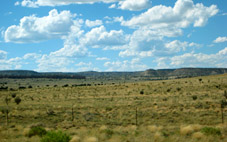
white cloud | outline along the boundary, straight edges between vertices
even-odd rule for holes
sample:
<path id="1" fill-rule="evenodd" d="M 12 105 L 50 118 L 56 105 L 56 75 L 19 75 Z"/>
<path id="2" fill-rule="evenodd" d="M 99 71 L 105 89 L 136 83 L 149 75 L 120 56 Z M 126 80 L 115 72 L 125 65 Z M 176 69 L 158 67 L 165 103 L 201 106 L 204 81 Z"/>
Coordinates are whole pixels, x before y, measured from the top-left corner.
<path id="1" fill-rule="evenodd" d="M 41 54 L 33 53 L 28 53 L 24 55 L 23 58 L 25 60 L 29 60 L 27 59 L 31 60 L 34 60 L 39 59 L 42 55 Z"/>
<path id="2" fill-rule="evenodd" d="M 108 62 L 107 62 L 103 65 L 108 68 L 107 71 L 140 71 L 144 70 L 148 68 L 147 65 L 143 64 L 140 60 L 141 59 L 136 58 L 134 59 L 133 59 L 130 61 L 126 60 L 124 61 Z"/>
<path id="3" fill-rule="evenodd" d="M 88 63 L 84 62 L 80 62 L 77 64 L 75 65 L 79 68 L 75 69 L 78 71 L 76 72 L 87 71 L 99 71 L 99 69 L 93 66 L 94 65 L 90 62 Z"/>
<path id="4" fill-rule="evenodd" d="M 122 30 L 116 31 L 117 30 L 112 30 L 108 32 L 104 26 L 99 26 L 101 27 L 93 28 L 92 30 L 85 34 L 85 36 L 80 40 L 80 44 L 87 46 L 95 47 L 99 47 L 114 46 L 123 45 L 128 42 L 128 35 L 125 35 L 123 31 Z"/>
<path id="5" fill-rule="evenodd" d="M 209 18 L 217 14 L 218 10 L 216 6 L 214 5 L 207 7 L 200 3 L 194 4 L 192 0 L 178 0 L 173 7 L 169 7 L 161 5 L 155 6 L 149 9 L 145 12 L 137 16 L 135 16 L 129 20 L 126 20 L 122 17 L 115 17 L 114 20 L 116 22 L 121 22 L 121 25 L 127 26 L 131 28 L 135 28 L 136 29 L 131 36 L 129 44 L 125 45 L 125 50 L 120 52 L 118 56 L 124 57 L 131 56 L 135 56 L 141 58 L 155 56 L 168 56 L 173 55 L 180 52 L 184 52 L 186 49 L 186 47 L 200 47 L 201 45 L 195 43 L 181 42 L 177 40 L 173 41 L 169 43 L 165 41 L 167 39 L 165 38 L 181 36 L 183 33 L 182 29 L 187 27 L 193 24 L 196 28 L 205 25 Z"/>
<path id="6" fill-rule="evenodd" d="M 38 8 L 38 4 L 36 2 L 29 0 L 23 0 L 21 3 L 22 7 L 23 6 L 34 8 Z M 20 4 L 16 2 L 15 4 L 18 5 Z"/>
<path id="7" fill-rule="evenodd" d="M 218 52 L 218 55 L 225 56 L 226 56 L 226 59 L 227 57 L 226 54 L 227 56 L 227 47 L 224 47 L 226 48 Z M 227 62 L 226 63 L 227 65 Z"/>
<path id="8" fill-rule="evenodd" d="M 110 60 L 109 58 L 105 57 L 99 57 L 95 59 L 99 61 Z"/>
<path id="9" fill-rule="evenodd" d="M 187 67 L 225 67 L 226 69 L 227 65 L 227 47 L 215 54 L 193 53 L 186 53 L 182 55 L 166 58 L 160 58 L 155 61 L 158 63 L 158 68 L 168 67 L 169 68 Z"/>
<path id="10" fill-rule="evenodd" d="M 147 57 L 158 56 L 160 57 L 174 55 L 180 52 L 186 52 L 187 49 L 192 49 L 196 48 L 201 47 L 201 45 L 193 42 L 191 43 L 185 41 L 183 42 L 176 40 L 170 42 L 166 42 L 163 38 L 164 33 L 151 30 L 143 30 L 139 29 L 141 30 L 136 30 L 131 37 L 130 40 L 129 44 L 124 46 L 125 48 L 119 54 L 119 56 L 124 57 L 135 56 L 139 58 L 143 58 Z M 174 35 L 180 34 L 178 33 L 170 33 Z"/>
<path id="11" fill-rule="evenodd" d="M 121 17 L 114 17 L 113 20 L 115 22 L 123 22 L 124 20 L 123 16 L 119 16 Z"/>
<path id="12" fill-rule="evenodd" d="M 7 58 L 7 52 L 0 50 L 0 60 L 3 60 Z"/>
<path id="13" fill-rule="evenodd" d="M 181 35 L 182 31 L 181 30 L 177 30 L 163 29 L 153 30 L 139 29 L 135 31 L 134 32 L 130 38 L 130 41 L 128 45 L 125 45 L 125 50 L 120 52 L 119 55 L 119 56 L 124 57 L 131 56 L 144 57 L 148 57 L 153 56 L 153 55 L 156 50 L 160 50 L 161 47 L 161 52 L 168 52 L 162 47 L 165 47 L 164 42 L 163 40 L 164 36 L 170 37 L 174 37 L 180 35 Z M 173 50 L 174 52 L 174 49 Z"/>
<path id="14" fill-rule="evenodd" d="M 87 63 L 83 62 L 79 62 L 79 63 L 75 65 L 77 66 L 91 66 L 93 64 L 91 62 Z"/>
<path id="15" fill-rule="evenodd" d="M 116 4 L 113 4 L 109 6 L 110 9 L 115 8 L 116 8 Z"/>
<path id="16" fill-rule="evenodd" d="M 65 57 L 58 57 L 51 55 L 42 55 L 42 57 L 35 61 L 38 63 L 37 67 L 39 68 L 35 69 L 37 71 L 48 72 L 46 71 L 51 72 L 68 72 L 73 71 L 73 69 L 69 67 L 71 63 L 72 65 L 74 62 Z"/>
<path id="17" fill-rule="evenodd" d="M 123 0 L 125 1 L 120 1 L 118 5 L 118 8 L 123 10 L 138 11 L 151 7 L 151 2 L 148 0 Z"/>
<path id="18" fill-rule="evenodd" d="M 23 63 L 22 62 L 21 63 L 22 59 L 18 57 L 14 58 L 8 59 L 5 58 L 1 60 L 0 58 L 0 69 L 3 70 L 18 69 L 20 69 L 21 68 Z"/>
<path id="19" fill-rule="evenodd" d="M 70 11 L 63 11 L 59 13 L 56 9 L 54 9 L 50 11 L 48 16 L 42 17 L 40 18 L 35 16 L 35 15 L 23 17 L 20 21 L 20 23 L 18 26 L 14 25 L 10 26 L 5 32 L 5 41 L 8 42 L 22 43 L 33 42 L 38 42 L 50 39 L 59 38 L 69 33 L 74 23 L 73 19 L 75 15 L 70 13 Z"/>
<path id="20" fill-rule="evenodd" d="M 16 6 L 20 5 L 20 2 L 19 1 L 15 2 L 14 6 L 15 5 Z"/>
<path id="21" fill-rule="evenodd" d="M 86 23 L 86 26 L 90 27 L 94 27 L 102 25 L 104 23 L 100 20 L 90 21 L 91 20 L 86 20 L 85 25 Z"/>
<path id="22" fill-rule="evenodd" d="M 190 43 L 190 44 L 187 42 L 181 42 L 177 40 L 175 40 L 171 42 L 165 44 L 166 49 L 170 50 L 167 52 L 173 53 L 177 53 L 181 51 L 185 51 L 187 47 L 192 46 L 196 45 L 194 44 L 196 43 Z"/>
<path id="23" fill-rule="evenodd" d="M 55 71 L 70 72 L 78 71 L 72 66 L 71 65 L 75 63 L 76 59 L 86 57 L 90 55 L 89 51 L 88 50 L 84 45 L 80 44 L 79 43 L 78 39 L 82 36 L 84 31 L 81 31 L 80 28 L 81 21 L 74 21 L 74 25 L 72 26 L 70 31 L 68 35 L 63 37 L 62 39 L 64 40 L 64 47 L 56 51 L 52 52 L 48 55 L 41 55 L 43 56 L 35 61 L 38 63 L 38 68 L 35 70 L 40 71 Z"/>
<path id="24" fill-rule="evenodd" d="M 25 7 L 37 8 L 41 6 L 53 6 L 51 7 L 58 6 L 74 4 L 90 4 L 103 2 L 104 3 L 114 3 L 118 2 L 118 6 L 115 4 L 110 5 L 109 8 L 114 8 L 118 7 L 119 9 L 126 10 L 137 11 L 145 9 L 150 7 L 151 6 L 151 2 L 148 0 L 24 0 L 21 2 L 18 1 L 14 4 L 17 5 L 21 5 Z"/>
<path id="25" fill-rule="evenodd" d="M 207 7 L 200 3 L 196 4 L 194 4 L 192 0 L 177 0 L 174 7 L 169 7 L 161 5 L 155 6 L 149 9 L 145 12 L 139 15 L 140 16 L 135 16 L 131 19 L 127 21 L 123 21 L 121 24 L 125 26 L 128 26 L 134 28 L 142 28 L 140 27 L 151 29 L 171 28 L 175 27 L 176 28 L 185 28 L 192 24 L 196 27 L 200 27 L 204 25 L 205 25 L 209 18 L 217 14 L 218 10 L 216 5 L 212 5 L 209 7 Z"/>
<path id="26" fill-rule="evenodd" d="M 217 38 L 212 42 L 217 43 L 227 42 L 227 37 L 219 37 Z"/>
<path id="27" fill-rule="evenodd" d="M 96 2 L 101 2 L 108 3 L 122 1 L 120 0 L 23 0 L 21 3 L 21 5 L 27 7 L 31 7 L 35 8 L 41 6 L 59 6 L 63 5 L 78 4 L 92 4 Z"/>
<path id="28" fill-rule="evenodd" d="M 65 44 L 64 47 L 54 52 L 51 52 L 50 54 L 51 56 L 60 57 L 76 58 L 81 58 L 89 55 L 88 49 L 86 47 L 79 45 L 69 45 Z"/>

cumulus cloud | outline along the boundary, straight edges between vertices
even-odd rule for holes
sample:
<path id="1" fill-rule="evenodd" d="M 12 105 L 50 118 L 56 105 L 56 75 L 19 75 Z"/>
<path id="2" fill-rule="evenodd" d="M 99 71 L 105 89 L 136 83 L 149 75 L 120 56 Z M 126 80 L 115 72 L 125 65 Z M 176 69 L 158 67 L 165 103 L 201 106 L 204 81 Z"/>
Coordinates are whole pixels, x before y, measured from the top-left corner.
<path id="1" fill-rule="evenodd" d="M 16 6 L 20 5 L 20 2 L 19 1 L 15 2 L 14 6 L 15 5 Z"/>
<path id="2" fill-rule="evenodd" d="M 46 71 L 51 72 L 67 72 L 74 71 L 70 65 L 71 64 L 75 63 L 74 62 L 65 57 L 58 57 L 51 55 L 42 55 L 42 57 L 36 60 L 36 63 L 38 63 L 37 67 L 39 68 L 35 69 L 37 71 L 48 72 Z"/>
<path id="3" fill-rule="evenodd" d="M 24 55 L 23 58 L 25 60 L 35 60 L 40 58 L 41 56 L 41 54 L 33 53 L 28 53 Z"/>
<path id="4" fill-rule="evenodd" d="M 200 27 L 205 25 L 209 18 L 217 14 L 218 10 L 216 5 L 212 5 L 207 7 L 200 3 L 194 4 L 192 0 L 178 0 L 173 7 L 169 7 L 161 5 L 155 6 L 149 9 L 145 12 L 137 16 L 135 16 L 129 20 L 126 20 L 122 17 L 118 17 L 114 18 L 115 22 L 120 22 L 122 25 L 137 29 L 131 35 L 129 44 L 124 46 L 126 50 L 120 52 L 119 56 L 123 57 L 132 56 L 142 57 L 161 56 L 168 56 L 173 55 L 180 52 L 184 52 L 187 47 L 197 47 L 202 46 L 195 43 L 181 42 L 177 40 L 168 43 L 165 40 L 170 37 L 177 37 L 183 35 L 183 28 L 186 28 L 192 24 L 195 27 Z"/>
<path id="5" fill-rule="evenodd" d="M 7 28 L 7 29 L 4 36 L 6 42 L 24 43 L 33 42 L 38 42 L 50 39 L 59 38 L 69 33 L 71 29 L 71 26 L 75 24 L 74 23 L 73 19 L 75 15 L 70 13 L 70 11 L 61 11 L 60 13 L 55 9 L 54 9 L 50 11 L 48 16 L 41 17 L 37 17 L 34 15 L 24 17 L 20 20 L 20 24 L 18 25 L 13 25 Z"/>
<path id="6" fill-rule="evenodd" d="M 99 57 L 95 59 L 99 61 L 110 60 L 109 58 L 105 57 Z"/>
<path id="7" fill-rule="evenodd" d="M 217 38 L 212 42 L 217 43 L 227 42 L 227 37 L 219 37 Z"/>
<path id="8" fill-rule="evenodd" d="M 113 4 L 109 6 L 110 9 L 115 8 L 116 8 L 116 4 Z"/>
<path id="9" fill-rule="evenodd" d="M 116 31 L 117 30 L 112 30 L 108 32 L 104 26 L 101 26 L 99 27 L 91 29 L 88 33 L 87 32 L 83 38 L 81 38 L 80 43 L 81 44 L 88 46 L 95 47 L 100 47 L 113 46 L 122 45 L 128 42 L 128 35 L 125 35 L 123 31 L 122 30 Z"/>
<path id="10" fill-rule="evenodd" d="M 122 1 L 120 0 L 24 0 L 20 3 L 22 6 L 36 8 L 40 6 L 59 6 L 63 5 L 78 4 L 92 4 L 96 2 L 99 2 L 108 3 Z"/>
<path id="11" fill-rule="evenodd" d="M 191 49 L 200 47 L 202 45 L 192 42 L 190 43 L 185 41 L 183 42 L 176 40 L 168 42 L 164 41 L 162 36 L 153 35 L 155 32 L 154 33 L 148 30 L 148 31 L 140 33 L 142 32 L 137 31 L 133 34 L 130 40 L 129 45 L 126 46 L 125 50 L 121 51 L 119 54 L 119 56 L 123 57 L 127 57 L 134 56 L 141 58 L 150 57 L 156 57 L 171 56 L 177 54 L 181 52 L 186 52 L 187 49 Z"/>
<path id="12" fill-rule="evenodd" d="M 77 68 L 76 70 L 79 72 L 84 71 L 99 71 L 99 69 L 95 67 L 94 66 L 91 62 L 85 63 L 87 62 L 78 62 L 80 63 L 76 64 Z"/>
<path id="13" fill-rule="evenodd" d="M 139 58 L 135 58 L 130 61 L 126 60 L 124 61 L 108 62 L 107 62 L 103 65 L 108 68 L 107 71 L 140 71 L 144 70 L 148 68 L 148 66 L 142 63 Z"/>
<path id="14" fill-rule="evenodd" d="M 101 3 L 99 2 L 106 3 L 113 3 L 115 4 L 110 5 L 109 9 L 110 8 L 117 8 L 124 10 L 137 11 L 145 9 L 150 7 L 151 6 L 151 2 L 148 0 L 24 0 L 21 2 L 18 1 L 14 4 L 17 5 L 21 5 L 25 7 L 37 8 L 41 6 L 53 6 L 51 7 L 58 6 L 74 4 L 86 4 Z M 117 2 L 118 2 L 118 7 L 115 3 Z"/>
<path id="15" fill-rule="evenodd" d="M 215 54 L 194 53 L 186 53 L 182 55 L 170 57 L 169 58 L 165 57 L 166 58 L 160 58 L 155 61 L 158 63 L 158 68 L 168 67 L 168 68 L 187 67 L 225 67 L 226 69 L 227 65 L 227 47 Z"/>
<path id="16" fill-rule="evenodd" d="M 86 23 L 86 26 L 90 27 L 94 27 L 99 26 L 103 24 L 101 20 L 89 21 L 91 20 L 86 20 L 85 25 Z"/>
<path id="17" fill-rule="evenodd" d="M 21 68 L 23 63 L 22 64 L 22 59 L 19 57 L 7 59 L 6 56 L 4 59 L 0 59 L 0 69 L 3 70 L 18 69 L 20 69 Z"/>
<path id="18" fill-rule="evenodd" d="M 151 2 L 148 0 L 123 0 L 125 1 L 120 1 L 118 5 L 118 8 L 123 10 L 138 11 L 151 7 Z"/>
<path id="19" fill-rule="evenodd" d="M 0 60 L 3 60 L 7 58 L 7 52 L 0 50 Z"/>
<path id="20" fill-rule="evenodd" d="M 209 7 L 204 6 L 202 3 L 194 4 L 192 0 L 177 0 L 174 7 L 169 7 L 161 5 L 155 6 L 149 9 L 145 12 L 139 15 L 140 16 L 135 16 L 131 19 L 127 21 L 122 21 L 121 25 L 128 26 L 134 28 L 141 28 L 141 27 L 150 29 L 171 28 L 169 27 L 181 28 L 185 28 L 189 26 L 191 23 L 195 27 L 200 27 L 205 25 L 209 18 L 217 14 L 218 10 L 216 5 L 212 5 Z"/>

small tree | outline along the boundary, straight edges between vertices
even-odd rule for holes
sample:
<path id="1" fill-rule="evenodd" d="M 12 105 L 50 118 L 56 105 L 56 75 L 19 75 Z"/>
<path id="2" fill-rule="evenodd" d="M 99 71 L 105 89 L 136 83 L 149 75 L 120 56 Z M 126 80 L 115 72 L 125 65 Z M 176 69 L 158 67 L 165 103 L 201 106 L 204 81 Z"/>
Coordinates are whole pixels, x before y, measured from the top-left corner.
<path id="1" fill-rule="evenodd" d="M 144 93 L 143 89 L 142 91 L 141 89 L 140 94 L 143 95 Z"/>
<path id="2" fill-rule="evenodd" d="M 12 93 L 14 94 L 11 94 L 12 98 L 15 98 L 16 97 L 16 93 Z"/>
<path id="3" fill-rule="evenodd" d="M 18 96 L 17 96 L 14 101 L 15 101 L 16 104 L 19 105 L 21 101 L 21 98 Z"/>

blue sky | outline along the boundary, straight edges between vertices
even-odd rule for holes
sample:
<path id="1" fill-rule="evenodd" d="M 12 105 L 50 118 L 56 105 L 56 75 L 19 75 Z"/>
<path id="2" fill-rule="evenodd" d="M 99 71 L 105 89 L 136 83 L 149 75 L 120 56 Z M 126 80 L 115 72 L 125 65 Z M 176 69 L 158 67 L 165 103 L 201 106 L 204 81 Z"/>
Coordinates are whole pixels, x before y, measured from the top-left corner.
<path id="1" fill-rule="evenodd" d="M 17 69 L 41 71 L 42 72 L 69 72 L 92 71 L 139 71 L 152 68 L 156 69 L 190 67 L 216 67 L 227 68 L 227 1 L 223 0 L 174 0 L 170 1 L 164 0 L 64 0 L 2 0 L 0 7 L 0 30 L 1 34 L 0 43 L 0 70 L 12 70 Z"/>

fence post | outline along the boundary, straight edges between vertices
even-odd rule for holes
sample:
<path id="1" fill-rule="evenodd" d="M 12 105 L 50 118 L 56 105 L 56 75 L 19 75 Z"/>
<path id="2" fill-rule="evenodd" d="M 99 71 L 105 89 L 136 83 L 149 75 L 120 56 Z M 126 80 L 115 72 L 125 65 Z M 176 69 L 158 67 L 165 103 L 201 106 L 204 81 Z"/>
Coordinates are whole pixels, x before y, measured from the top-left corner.
<path id="1" fill-rule="evenodd" d="M 138 110 L 136 106 L 136 127 L 138 124 Z"/>
<path id="2" fill-rule="evenodd" d="M 74 121 L 74 113 L 73 104 L 72 107 L 72 121 Z"/>

